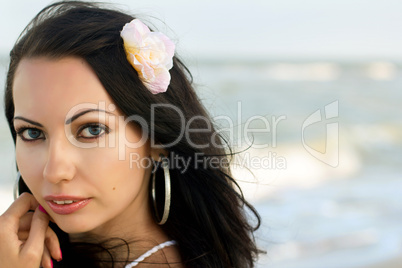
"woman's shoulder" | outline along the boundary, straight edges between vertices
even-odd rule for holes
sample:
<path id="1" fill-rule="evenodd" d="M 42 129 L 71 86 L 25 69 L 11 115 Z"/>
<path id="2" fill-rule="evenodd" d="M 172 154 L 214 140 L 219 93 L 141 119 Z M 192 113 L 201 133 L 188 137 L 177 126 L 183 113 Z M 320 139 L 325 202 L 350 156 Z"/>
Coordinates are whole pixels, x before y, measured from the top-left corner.
<path id="1" fill-rule="evenodd" d="M 179 248 L 176 243 L 168 243 L 168 246 L 164 246 L 154 252 L 141 262 L 139 263 L 137 267 L 142 268 L 154 268 L 157 263 L 157 267 L 181 268 L 186 268 L 182 261 L 182 259 L 180 255 Z M 156 247 L 163 245 L 167 245 L 163 243 Z"/>

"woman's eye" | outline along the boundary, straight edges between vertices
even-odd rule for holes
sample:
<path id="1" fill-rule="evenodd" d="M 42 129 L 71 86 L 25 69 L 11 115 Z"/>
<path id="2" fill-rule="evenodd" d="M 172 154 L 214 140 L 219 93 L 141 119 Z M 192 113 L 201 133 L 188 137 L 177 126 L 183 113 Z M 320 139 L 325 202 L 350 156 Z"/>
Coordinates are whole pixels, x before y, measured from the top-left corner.
<path id="1" fill-rule="evenodd" d="M 99 137 L 106 133 L 108 133 L 107 127 L 102 125 L 97 124 L 95 125 L 91 125 L 83 127 L 78 136 L 84 138 L 88 139 L 95 138 Z"/>
<path id="2" fill-rule="evenodd" d="M 19 130 L 17 133 L 22 140 L 29 141 L 34 141 L 40 139 L 44 139 L 44 135 L 42 131 L 38 129 L 34 128 L 26 128 Z"/>

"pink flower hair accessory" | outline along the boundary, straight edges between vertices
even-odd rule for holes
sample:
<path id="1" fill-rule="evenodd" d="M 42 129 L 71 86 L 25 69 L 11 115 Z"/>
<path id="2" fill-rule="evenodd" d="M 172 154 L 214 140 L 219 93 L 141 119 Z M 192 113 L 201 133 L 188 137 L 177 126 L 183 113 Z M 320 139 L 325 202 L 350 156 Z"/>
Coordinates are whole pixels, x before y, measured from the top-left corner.
<path id="1" fill-rule="evenodd" d="M 151 32 L 149 28 L 138 19 L 134 19 L 130 23 L 126 23 L 121 32 L 121 36 L 124 42 L 124 48 L 129 62 L 139 74 L 139 77 L 145 86 L 149 89 L 151 93 L 156 94 L 161 93 L 166 91 L 169 85 L 171 77 L 169 71 L 173 66 L 173 60 L 175 45 L 167 36 L 159 32 Z"/>

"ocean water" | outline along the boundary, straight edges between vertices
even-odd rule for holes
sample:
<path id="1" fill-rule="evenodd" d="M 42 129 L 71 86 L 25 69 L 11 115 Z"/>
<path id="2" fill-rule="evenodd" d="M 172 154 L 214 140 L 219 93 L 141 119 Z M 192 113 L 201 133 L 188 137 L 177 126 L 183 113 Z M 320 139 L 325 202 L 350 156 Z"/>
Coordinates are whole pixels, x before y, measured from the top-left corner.
<path id="1" fill-rule="evenodd" d="M 273 62 L 266 61 L 249 63 L 210 63 L 199 66 L 199 71 L 206 86 L 199 91 L 214 113 L 237 115 L 236 103 L 241 101 L 243 113 L 242 123 L 246 125 L 246 120 L 256 115 L 263 115 L 267 118 L 286 116 L 277 126 L 275 146 L 272 133 L 255 134 L 255 144 L 270 144 L 264 149 L 250 148 L 250 154 L 261 158 L 273 153 L 286 160 L 286 169 L 273 165 L 267 168 L 237 168 L 235 173 L 247 196 L 253 200 L 263 219 L 261 229 L 257 236 L 260 244 L 268 253 L 260 258 L 259 267 L 283 268 L 364 267 L 402 254 L 402 228 L 400 224 L 402 215 L 402 104 L 402 69 L 399 63 L 370 61 L 354 62 L 321 61 Z M 307 119 L 318 110 L 322 120 L 306 126 Z"/>
<path id="2" fill-rule="evenodd" d="M 255 205 L 262 217 L 262 225 L 257 234 L 258 244 L 268 252 L 259 259 L 259 267 L 285 268 L 358 268 L 394 257 L 402 252 L 402 192 L 402 65 L 396 62 L 366 61 L 354 62 L 305 60 L 301 61 L 249 61 L 222 60 L 189 61 L 199 96 L 236 152 L 241 152 L 233 161 L 232 171 L 242 188 L 246 197 Z M 14 151 L 11 138 L 3 115 L 0 121 L 0 183 L 1 211 L 5 210 L 11 200 L 11 191 L 15 174 Z M 1 60 L 0 83 L 4 85 L 7 60 Z"/>

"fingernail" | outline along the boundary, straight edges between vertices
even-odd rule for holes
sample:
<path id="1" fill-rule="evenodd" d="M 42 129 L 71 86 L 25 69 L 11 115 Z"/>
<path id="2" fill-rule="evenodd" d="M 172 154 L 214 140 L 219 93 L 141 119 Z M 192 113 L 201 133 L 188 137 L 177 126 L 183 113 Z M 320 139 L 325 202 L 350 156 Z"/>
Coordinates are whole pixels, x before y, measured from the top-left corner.
<path id="1" fill-rule="evenodd" d="M 39 210 L 46 214 L 48 214 L 46 210 L 40 205 L 39 206 Z"/>
<path id="2" fill-rule="evenodd" d="M 50 260 L 51 264 L 51 267 L 53 268 L 53 262 L 54 261 Z"/>
<path id="3" fill-rule="evenodd" d="M 60 259 L 58 261 L 59 263 L 62 259 L 62 252 L 60 248 Z"/>

